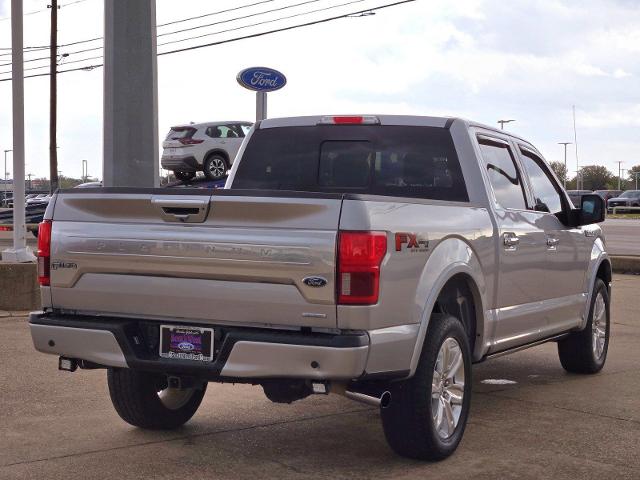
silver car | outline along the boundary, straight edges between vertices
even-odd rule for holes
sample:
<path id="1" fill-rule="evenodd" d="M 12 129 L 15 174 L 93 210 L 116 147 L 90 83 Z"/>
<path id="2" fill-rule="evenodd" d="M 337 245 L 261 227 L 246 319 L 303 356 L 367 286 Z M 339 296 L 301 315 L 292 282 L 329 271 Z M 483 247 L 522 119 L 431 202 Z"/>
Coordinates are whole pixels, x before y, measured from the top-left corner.
<path id="1" fill-rule="evenodd" d="M 173 171 L 178 180 L 189 180 L 195 177 L 197 171 L 202 171 L 209 180 L 217 180 L 223 178 L 232 164 L 246 134 L 251 127 L 251 122 L 233 121 L 211 122 L 176 126 L 172 127 L 163 143 L 163 152 L 161 160 L 162 168 Z"/>
<path id="2" fill-rule="evenodd" d="M 38 260 L 44 310 L 30 315 L 31 333 L 36 350 L 60 356 L 58 368 L 71 371 L 82 368 L 106 368 L 111 399 L 121 418 L 141 428 L 177 428 L 197 411 L 209 381 L 260 384 L 269 400 L 287 404 L 314 394 L 336 394 L 379 407 L 386 439 L 393 450 L 407 457 L 435 460 L 452 454 L 463 436 L 472 394 L 472 364 L 546 342 L 556 342 L 561 364 L 567 371 L 589 375 L 603 368 L 608 351 L 611 268 L 599 222 L 604 220 L 604 203 L 600 195 L 584 194 L 577 210 L 538 150 L 526 140 L 477 123 L 455 118 L 364 115 L 267 119 L 255 125 L 245 140 L 223 190 L 76 189 L 62 192 L 50 203 L 41 228 Z"/>

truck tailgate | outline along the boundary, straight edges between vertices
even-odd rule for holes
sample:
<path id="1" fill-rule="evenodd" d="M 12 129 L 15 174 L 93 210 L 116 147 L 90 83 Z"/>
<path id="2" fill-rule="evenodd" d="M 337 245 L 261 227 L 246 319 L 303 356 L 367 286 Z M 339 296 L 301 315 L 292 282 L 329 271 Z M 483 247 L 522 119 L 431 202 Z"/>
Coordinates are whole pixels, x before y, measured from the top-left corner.
<path id="1" fill-rule="evenodd" d="M 170 195 L 167 190 L 151 189 L 145 193 L 130 189 L 116 194 L 109 188 L 78 193 L 64 192 L 58 195 L 54 207 L 51 250 L 51 298 L 53 308 L 80 313 L 213 323 L 267 326 L 300 326 L 336 328 L 335 285 L 335 260 L 336 238 L 342 201 L 340 195 L 255 192 L 226 190 L 215 192 L 190 190 Z M 327 282 L 322 286 L 309 286 L 302 281 L 308 277 L 320 277 Z"/>

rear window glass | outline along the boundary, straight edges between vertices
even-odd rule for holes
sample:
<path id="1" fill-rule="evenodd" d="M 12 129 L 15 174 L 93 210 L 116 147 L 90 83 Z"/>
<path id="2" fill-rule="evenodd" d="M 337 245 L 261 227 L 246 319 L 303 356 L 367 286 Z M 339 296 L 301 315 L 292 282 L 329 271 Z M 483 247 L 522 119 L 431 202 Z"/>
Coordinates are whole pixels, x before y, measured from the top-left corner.
<path id="1" fill-rule="evenodd" d="M 433 127 L 378 126 L 340 126 L 292 127 L 273 128 L 255 131 L 249 142 L 238 167 L 232 189 L 264 189 L 356 193 L 457 201 L 469 201 L 460 166 L 448 129 Z"/>
<path id="2" fill-rule="evenodd" d="M 188 127 L 173 127 L 167 135 L 166 140 L 176 140 L 188 138 L 192 137 L 196 131 L 196 129 Z"/>

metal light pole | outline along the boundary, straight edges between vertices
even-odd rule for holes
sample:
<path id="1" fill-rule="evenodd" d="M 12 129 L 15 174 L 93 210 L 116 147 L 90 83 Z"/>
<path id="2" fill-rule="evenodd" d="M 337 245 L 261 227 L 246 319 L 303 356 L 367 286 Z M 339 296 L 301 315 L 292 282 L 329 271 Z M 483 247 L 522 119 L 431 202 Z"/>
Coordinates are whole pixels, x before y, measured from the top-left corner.
<path id="1" fill-rule="evenodd" d="M 88 167 L 87 160 L 82 160 L 82 176 L 83 182 L 86 182 L 88 177 Z"/>
<path id="2" fill-rule="evenodd" d="M 638 190 L 638 175 L 640 175 L 640 172 L 634 172 L 635 180 L 635 189 Z"/>
<path id="3" fill-rule="evenodd" d="M 504 124 L 507 123 L 513 122 L 516 120 L 514 119 L 509 119 L 505 120 L 498 120 L 497 123 L 499 123 L 501 125 L 501 129 L 504 130 Z"/>
<path id="4" fill-rule="evenodd" d="M 564 146 L 564 162 L 565 170 L 563 186 L 566 190 L 567 172 L 567 145 L 572 144 L 572 142 L 559 142 L 557 143 Z"/>
<path id="5" fill-rule="evenodd" d="M 10 149 L 6 150 L 4 150 L 4 187 L 5 197 L 6 199 L 7 183 L 7 153 L 13 151 Z"/>
<path id="6" fill-rule="evenodd" d="M 12 111 L 13 143 L 13 189 L 14 193 L 13 224 L 13 247 L 2 251 L 2 260 L 12 262 L 24 262 L 35 261 L 35 258 L 26 245 L 25 204 L 25 152 L 24 129 L 24 77 L 23 38 L 23 0 L 11 0 L 11 22 L 12 76 Z"/>
<path id="7" fill-rule="evenodd" d="M 619 167 L 618 184 L 618 190 L 621 190 L 621 164 L 625 162 L 621 161 L 618 161 L 615 163 L 618 163 Z"/>

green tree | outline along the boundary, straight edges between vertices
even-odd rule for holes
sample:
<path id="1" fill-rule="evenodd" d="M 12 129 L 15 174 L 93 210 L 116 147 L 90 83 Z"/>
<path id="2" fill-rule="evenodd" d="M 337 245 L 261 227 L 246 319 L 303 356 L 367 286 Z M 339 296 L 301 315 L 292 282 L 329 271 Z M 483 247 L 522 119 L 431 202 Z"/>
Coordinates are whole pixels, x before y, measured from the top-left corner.
<path id="1" fill-rule="evenodd" d="M 554 161 L 550 163 L 550 166 L 553 171 L 556 175 L 562 184 L 564 181 L 567 176 L 567 170 L 563 162 Z"/>
<path id="2" fill-rule="evenodd" d="M 629 184 L 630 188 L 636 189 L 636 185 L 640 186 L 640 165 L 636 165 L 632 167 L 631 167 L 628 172 L 629 178 L 630 183 Z M 637 183 L 636 181 L 637 178 Z"/>
<path id="3" fill-rule="evenodd" d="M 582 177 L 581 186 L 586 190 L 593 190 L 606 189 L 608 184 L 614 179 L 613 175 L 606 167 L 597 165 L 588 166 L 582 167 L 581 171 Z"/>

